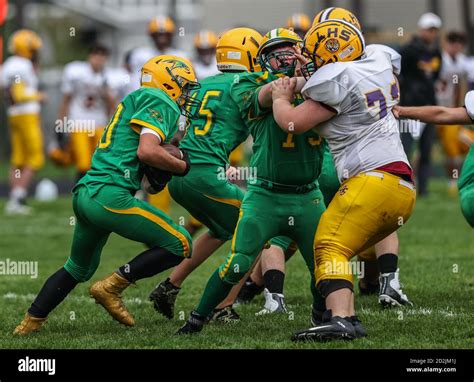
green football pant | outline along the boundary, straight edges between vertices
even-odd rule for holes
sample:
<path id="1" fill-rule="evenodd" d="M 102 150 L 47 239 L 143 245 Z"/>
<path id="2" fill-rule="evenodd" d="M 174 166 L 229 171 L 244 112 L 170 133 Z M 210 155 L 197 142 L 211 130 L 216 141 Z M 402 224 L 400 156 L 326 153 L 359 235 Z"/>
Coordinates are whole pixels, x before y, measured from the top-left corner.
<path id="1" fill-rule="evenodd" d="M 196 219 L 209 228 L 209 234 L 214 237 L 222 241 L 227 241 L 232 238 L 239 216 L 239 211 L 245 192 L 238 186 L 229 182 L 224 175 L 223 167 L 214 165 L 193 165 L 189 173 L 184 177 L 175 177 L 169 182 L 168 187 L 170 194 L 174 200 L 182 206 Z M 292 241 L 286 237 L 277 237 L 270 240 L 270 244 L 278 246 L 285 250 L 289 247 Z"/>
<path id="2" fill-rule="evenodd" d="M 86 186 L 81 186 L 74 190 L 73 199 L 73 208 L 76 218 L 71 253 L 64 267 L 76 280 L 83 282 L 91 278 L 99 265 L 102 249 L 106 243 L 109 235 L 113 232 L 128 239 L 143 243 L 150 247 L 158 246 L 167 250 L 178 256 L 190 257 L 192 250 L 192 241 L 190 236 L 184 228 L 175 224 L 171 218 L 161 211 L 144 201 L 139 200 L 133 197 L 128 190 L 116 186 L 104 185 L 94 197 L 90 195 Z"/>
<path id="3" fill-rule="evenodd" d="M 474 229 L 474 183 L 467 186 L 462 187 L 459 191 L 460 197 L 461 210 L 465 218 Z"/>
<path id="4" fill-rule="evenodd" d="M 324 202 L 327 207 L 331 201 L 338 190 L 340 186 L 340 184 L 333 159 L 328 147 L 327 146 L 324 152 L 323 163 L 320 175 L 318 179 L 319 186 L 324 198 Z"/>

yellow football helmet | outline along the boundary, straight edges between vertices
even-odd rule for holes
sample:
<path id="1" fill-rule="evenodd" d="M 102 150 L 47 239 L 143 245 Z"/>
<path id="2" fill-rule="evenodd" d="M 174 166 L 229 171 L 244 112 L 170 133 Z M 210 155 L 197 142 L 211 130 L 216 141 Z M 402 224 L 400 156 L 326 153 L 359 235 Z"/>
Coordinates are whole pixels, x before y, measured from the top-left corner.
<path id="1" fill-rule="evenodd" d="M 288 28 L 294 31 L 300 35 L 300 36 L 303 35 L 310 29 L 311 25 L 311 21 L 309 17 L 305 14 L 303 13 L 296 13 L 287 19 L 287 28 Z"/>
<path id="2" fill-rule="evenodd" d="M 350 23 L 356 27 L 362 32 L 362 29 L 359 21 L 353 13 L 346 9 L 338 7 L 329 7 L 319 12 L 314 18 L 312 26 L 316 25 L 317 23 L 329 20 L 343 20 Z"/>
<path id="3" fill-rule="evenodd" d="M 257 54 L 260 65 L 263 70 L 275 73 L 282 73 L 288 76 L 293 76 L 297 63 L 297 59 L 294 52 L 290 50 L 276 52 L 272 52 L 270 48 L 274 48 L 278 46 L 286 46 L 284 45 L 302 47 L 302 39 L 294 31 L 284 28 L 276 28 L 264 35 L 262 42 Z M 278 69 L 272 65 L 272 61 L 278 64 Z"/>
<path id="4" fill-rule="evenodd" d="M 192 91 L 200 88 L 200 84 L 197 81 L 193 66 L 189 60 L 179 57 L 171 55 L 161 55 L 151 59 L 144 64 L 141 70 L 141 86 L 158 88 L 162 90 L 176 102 L 181 109 L 183 115 L 193 118 L 189 110 L 199 110 L 200 102 L 189 95 Z"/>
<path id="5" fill-rule="evenodd" d="M 17 31 L 10 37 L 9 44 L 9 51 L 13 54 L 29 59 L 33 58 L 36 51 L 38 51 L 42 46 L 42 41 L 40 37 L 34 32 L 30 30 L 26 29 L 22 29 Z"/>
<path id="6" fill-rule="evenodd" d="M 329 20 L 317 24 L 310 29 L 304 39 L 303 55 L 311 61 L 307 64 L 302 66 L 302 72 L 306 80 L 319 68 L 329 63 L 351 61 L 359 59 L 365 53 L 365 43 L 364 38 L 360 30 L 350 23 L 342 20 Z"/>
<path id="7" fill-rule="evenodd" d="M 213 31 L 207 30 L 202 30 L 196 34 L 194 38 L 194 45 L 196 49 L 212 49 L 216 48 L 218 39 L 216 35 Z"/>
<path id="8" fill-rule="evenodd" d="M 257 53 L 263 38 L 257 31 L 249 28 L 234 28 L 223 33 L 220 37 L 217 43 L 216 52 L 217 68 L 221 71 L 244 71 L 255 72 L 262 71 L 257 61 Z"/>
<path id="9" fill-rule="evenodd" d="M 175 24 L 171 18 L 166 16 L 158 16 L 154 18 L 149 22 L 148 26 L 148 30 L 149 34 L 158 33 L 174 33 L 175 29 Z"/>

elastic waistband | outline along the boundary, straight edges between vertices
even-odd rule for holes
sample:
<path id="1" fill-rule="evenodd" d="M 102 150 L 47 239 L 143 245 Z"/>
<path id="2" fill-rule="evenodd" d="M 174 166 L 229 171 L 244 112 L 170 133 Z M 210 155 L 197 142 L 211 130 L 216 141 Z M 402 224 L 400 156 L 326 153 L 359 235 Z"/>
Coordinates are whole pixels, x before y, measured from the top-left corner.
<path id="1" fill-rule="evenodd" d="M 378 177 L 384 180 L 385 176 L 389 175 L 390 177 L 397 178 L 399 184 L 412 190 L 416 190 L 414 184 L 408 181 L 402 179 L 398 176 L 390 173 L 378 171 L 369 171 L 367 172 L 361 173 L 370 176 Z"/>
<path id="2" fill-rule="evenodd" d="M 287 193 L 304 194 L 310 192 L 318 187 L 318 182 L 316 181 L 309 184 L 303 185 L 288 185 L 276 183 L 266 180 L 256 178 L 252 184 L 260 186 L 274 192 L 283 193 Z"/>

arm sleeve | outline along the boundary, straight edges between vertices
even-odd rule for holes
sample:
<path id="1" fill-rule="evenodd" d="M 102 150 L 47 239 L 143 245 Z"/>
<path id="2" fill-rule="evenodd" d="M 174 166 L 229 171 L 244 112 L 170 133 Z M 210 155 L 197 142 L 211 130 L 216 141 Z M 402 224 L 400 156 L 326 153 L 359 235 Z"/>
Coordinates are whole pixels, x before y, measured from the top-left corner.
<path id="1" fill-rule="evenodd" d="M 166 141 L 169 134 L 171 134 L 171 126 L 172 122 L 167 108 L 171 107 L 159 97 L 158 97 L 143 91 L 135 100 L 136 109 L 131 118 L 130 123 L 138 125 L 152 130 L 160 136 L 162 142 Z"/>
<path id="2" fill-rule="evenodd" d="M 349 91 L 341 84 L 337 80 L 325 79 L 326 80 L 321 79 L 317 81 L 311 81 L 311 78 L 302 91 L 304 96 L 313 100 L 321 103 L 332 108 L 335 112 L 339 113 L 347 111 L 351 103 L 346 101 L 349 99 Z"/>
<path id="3" fill-rule="evenodd" d="M 268 72 L 263 73 L 258 76 L 253 75 L 247 75 L 241 76 L 238 82 L 232 85 L 231 94 L 232 98 L 240 110 L 242 117 L 252 120 L 253 119 L 259 119 L 271 113 L 271 109 L 263 108 L 259 105 L 258 96 L 261 87 L 267 83 Z"/>

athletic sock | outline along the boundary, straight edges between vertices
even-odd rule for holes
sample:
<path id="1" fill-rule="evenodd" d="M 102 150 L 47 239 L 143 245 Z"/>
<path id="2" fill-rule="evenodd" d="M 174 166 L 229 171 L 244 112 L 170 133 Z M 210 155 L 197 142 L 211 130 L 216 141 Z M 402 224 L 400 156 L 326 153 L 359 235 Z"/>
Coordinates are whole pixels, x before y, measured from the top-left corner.
<path id="1" fill-rule="evenodd" d="M 26 199 L 27 195 L 27 191 L 25 188 L 16 186 L 18 187 L 11 188 L 13 189 L 10 192 L 10 200 L 14 200 L 15 201 L 20 202 L 25 199 Z"/>
<path id="2" fill-rule="evenodd" d="M 138 280 L 156 275 L 179 264 L 183 259 L 183 257 L 178 256 L 163 248 L 157 247 L 153 247 L 153 248 L 146 250 L 138 255 L 132 260 L 129 263 L 125 264 L 119 268 L 118 273 L 129 281 L 133 283 Z"/>
<path id="3" fill-rule="evenodd" d="M 62 268 L 48 278 L 37 296 L 28 311 L 31 316 L 39 318 L 45 318 L 57 305 L 61 303 L 64 299 L 74 288 L 79 282 L 62 267 Z"/>
<path id="4" fill-rule="evenodd" d="M 380 273 L 387 273 L 396 272 L 398 265 L 398 257 L 396 254 L 388 253 L 386 254 L 380 255 L 377 260 L 378 264 Z"/>
<path id="5" fill-rule="evenodd" d="M 316 285 L 314 278 L 311 278 L 311 290 L 313 298 L 313 302 L 312 306 L 314 311 L 322 312 L 326 311 L 326 307 L 325 300 Z"/>
<path id="6" fill-rule="evenodd" d="M 283 288 L 284 284 L 285 274 L 279 270 L 273 269 L 266 271 L 264 275 L 263 275 L 265 287 L 267 288 L 270 293 L 275 293 L 282 294 L 283 292 Z"/>
<path id="7" fill-rule="evenodd" d="M 228 283 L 222 280 L 219 276 L 219 270 L 217 269 L 212 275 L 209 279 L 198 306 L 195 311 L 201 316 L 206 317 L 211 313 L 218 304 L 224 300 L 224 299 L 229 293 L 233 286 L 233 284 Z"/>

